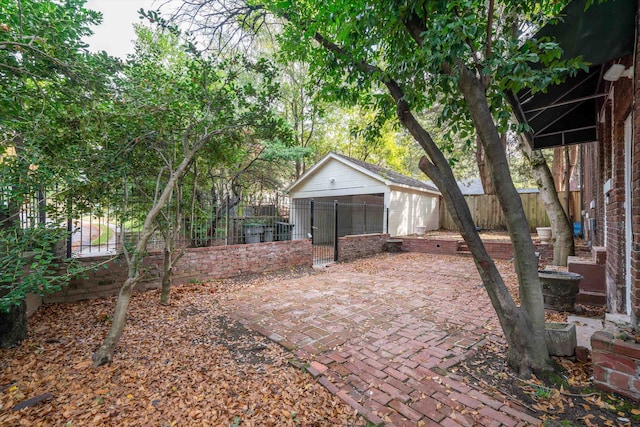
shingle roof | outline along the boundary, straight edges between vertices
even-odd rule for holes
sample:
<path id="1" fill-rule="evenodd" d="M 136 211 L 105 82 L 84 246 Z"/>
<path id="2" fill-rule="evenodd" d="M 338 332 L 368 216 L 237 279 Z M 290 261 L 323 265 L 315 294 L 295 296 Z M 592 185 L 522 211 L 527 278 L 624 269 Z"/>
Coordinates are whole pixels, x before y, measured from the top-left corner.
<path id="1" fill-rule="evenodd" d="M 426 183 L 413 178 L 408 177 L 395 171 L 359 160 L 337 153 L 333 153 L 333 154 L 359 166 L 366 169 L 374 174 L 378 175 L 384 179 L 396 184 L 425 189 L 430 191 L 439 192 L 439 190 L 435 187 Z"/>

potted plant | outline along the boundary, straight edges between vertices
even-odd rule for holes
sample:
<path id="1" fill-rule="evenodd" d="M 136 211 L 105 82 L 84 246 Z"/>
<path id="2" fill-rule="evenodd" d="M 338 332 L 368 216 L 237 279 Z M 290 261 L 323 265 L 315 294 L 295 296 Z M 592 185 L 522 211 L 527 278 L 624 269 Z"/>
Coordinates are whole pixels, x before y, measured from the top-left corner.
<path id="1" fill-rule="evenodd" d="M 552 228 L 550 227 L 537 227 L 536 230 L 539 240 L 540 240 L 540 244 L 550 244 L 550 243 L 552 239 Z"/>

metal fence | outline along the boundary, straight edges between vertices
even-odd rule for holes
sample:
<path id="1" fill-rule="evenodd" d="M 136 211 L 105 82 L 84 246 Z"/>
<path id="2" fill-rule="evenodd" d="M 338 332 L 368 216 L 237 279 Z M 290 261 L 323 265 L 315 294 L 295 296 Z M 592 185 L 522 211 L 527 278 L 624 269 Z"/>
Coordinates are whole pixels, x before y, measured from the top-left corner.
<path id="1" fill-rule="evenodd" d="M 296 199 L 292 201 L 286 196 L 278 194 L 268 197 L 226 197 L 220 202 L 201 195 L 179 206 L 170 203 L 158 220 L 158 226 L 148 243 L 147 250 L 152 251 L 164 249 L 164 231 L 171 230 L 174 235 L 173 245 L 181 247 L 201 247 L 305 239 L 312 239 L 317 262 L 332 261 L 337 257 L 337 238 L 357 234 L 381 233 L 388 229 L 388 211 L 381 205 L 363 203 L 350 203 L 328 200 Z M 143 222 L 150 204 L 143 194 L 116 194 L 113 201 L 94 205 L 90 209 L 69 197 L 63 202 L 55 202 L 42 190 L 23 203 L 20 210 L 20 220 L 24 229 L 32 227 L 37 223 L 54 222 L 67 229 L 66 256 L 78 257 L 112 255 L 121 252 L 124 244 L 134 245 L 140 239 Z"/>
<path id="2" fill-rule="evenodd" d="M 383 205 L 371 204 L 364 202 L 346 202 L 324 199 L 317 200 L 309 199 L 295 199 L 291 211 L 292 222 L 300 225 L 296 226 L 298 235 L 305 235 L 312 240 L 314 255 L 314 264 L 325 264 L 338 260 L 338 239 L 345 236 L 378 233 L 384 233 L 388 228 L 388 210 Z"/>

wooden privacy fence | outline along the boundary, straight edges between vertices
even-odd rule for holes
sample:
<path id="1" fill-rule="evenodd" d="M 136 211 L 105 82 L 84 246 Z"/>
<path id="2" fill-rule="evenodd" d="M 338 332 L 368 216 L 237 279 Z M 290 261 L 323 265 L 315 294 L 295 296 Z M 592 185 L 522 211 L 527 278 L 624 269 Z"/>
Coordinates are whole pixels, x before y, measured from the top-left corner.
<path id="1" fill-rule="evenodd" d="M 470 195 L 465 198 L 470 210 L 476 227 L 491 230 L 506 230 L 506 223 L 496 195 Z M 520 193 L 520 197 L 528 220 L 530 231 L 534 232 L 537 227 L 549 227 L 549 220 L 544 205 L 539 193 Z M 572 191 L 570 199 L 570 217 L 572 222 L 581 222 L 580 195 L 580 191 Z M 444 202 L 440 204 L 440 228 L 446 230 L 458 230 L 447 210 Z M 564 192 L 559 192 L 560 201 L 564 203 Z"/>

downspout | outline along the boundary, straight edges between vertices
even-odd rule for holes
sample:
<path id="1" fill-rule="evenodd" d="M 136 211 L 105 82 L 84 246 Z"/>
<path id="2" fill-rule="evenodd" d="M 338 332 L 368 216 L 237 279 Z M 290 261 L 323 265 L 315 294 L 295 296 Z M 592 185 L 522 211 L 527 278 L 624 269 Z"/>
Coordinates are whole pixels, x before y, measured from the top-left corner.
<path id="1" fill-rule="evenodd" d="M 584 212 L 585 214 L 584 197 L 584 144 L 580 144 L 579 152 L 580 172 L 579 179 L 580 177 L 580 191 L 579 195 L 580 217 L 580 231 L 579 235 L 583 238 L 586 236 L 585 229 Z"/>

